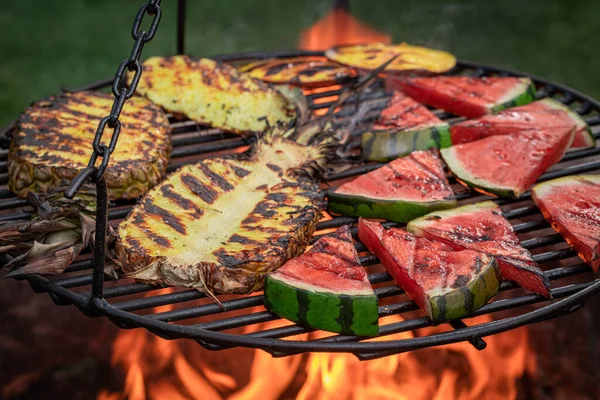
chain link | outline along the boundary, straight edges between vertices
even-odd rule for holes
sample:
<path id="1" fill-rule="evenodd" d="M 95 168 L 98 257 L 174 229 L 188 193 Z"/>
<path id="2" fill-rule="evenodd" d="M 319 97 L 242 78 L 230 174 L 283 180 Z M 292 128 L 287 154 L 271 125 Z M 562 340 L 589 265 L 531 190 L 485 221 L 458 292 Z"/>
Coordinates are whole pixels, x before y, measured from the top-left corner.
<path id="1" fill-rule="evenodd" d="M 112 85 L 112 92 L 115 98 L 110 114 L 100 120 L 93 142 L 93 152 L 87 167 L 94 167 L 99 157 L 101 162 L 93 179 L 98 182 L 102 177 L 106 169 L 111 155 L 115 149 L 121 127 L 119 118 L 126 100 L 131 98 L 134 94 L 142 74 L 142 67 L 139 60 L 144 45 L 154 37 L 162 14 L 160 6 L 161 0 L 150 0 L 141 7 L 135 17 L 132 29 L 132 35 L 135 42 L 129 58 L 122 61 L 116 72 Z M 146 14 L 153 17 L 147 32 L 139 29 Z M 112 130 L 111 138 L 108 146 L 101 143 L 104 132 L 107 128 Z M 134 72 L 131 83 L 127 86 L 126 71 Z"/>

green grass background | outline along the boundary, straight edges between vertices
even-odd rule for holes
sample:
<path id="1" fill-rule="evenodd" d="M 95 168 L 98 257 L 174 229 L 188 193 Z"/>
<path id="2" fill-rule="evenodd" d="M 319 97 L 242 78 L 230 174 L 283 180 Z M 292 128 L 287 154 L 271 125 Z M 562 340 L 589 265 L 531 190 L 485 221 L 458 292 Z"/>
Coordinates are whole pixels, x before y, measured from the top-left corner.
<path id="1" fill-rule="evenodd" d="M 391 35 L 395 42 L 404 41 L 436 47 L 453 52 L 460 58 L 527 71 L 571 86 L 600 98 L 600 76 L 598 72 L 600 33 L 598 25 L 600 2 L 593 0 L 475 0 L 466 1 L 420 0 L 351 0 L 352 13 L 374 27 Z M 128 56 L 132 43 L 130 32 L 134 15 L 144 0 L 0 0 L 0 125 L 7 123 L 33 101 L 43 96 L 59 92 L 62 87 L 75 87 L 113 74 L 120 61 Z M 296 47 L 299 33 L 325 14 L 331 6 L 332 0 L 188 0 L 187 33 L 187 50 L 191 55 L 208 56 L 222 53 L 261 50 L 289 49 Z M 163 17 L 155 38 L 144 50 L 143 56 L 174 54 L 175 48 L 176 0 L 164 0 Z"/>

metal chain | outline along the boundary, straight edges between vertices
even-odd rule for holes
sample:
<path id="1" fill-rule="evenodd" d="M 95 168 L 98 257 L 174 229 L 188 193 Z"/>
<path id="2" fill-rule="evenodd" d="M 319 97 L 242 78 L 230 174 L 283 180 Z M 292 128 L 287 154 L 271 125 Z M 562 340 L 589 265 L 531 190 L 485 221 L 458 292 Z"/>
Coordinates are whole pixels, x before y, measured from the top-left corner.
<path id="1" fill-rule="evenodd" d="M 112 92 L 115 97 L 110 114 L 101 119 L 97 128 L 93 142 L 93 152 L 88 164 L 88 168 L 94 167 L 98 158 L 101 157 L 101 162 L 93 179 L 97 181 L 103 176 L 111 155 L 114 151 L 121 128 L 119 117 L 126 100 L 133 96 L 141 77 L 142 69 L 139 59 L 143 48 L 155 35 L 162 13 L 160 6 L 161 0 L 149 0 L 147 4 L 142 6 L 135 17 L 131 33 L 135 43 L 128 59 L 123 60 L 117 70 L 112 85 Z M 113 130 L 108 147 L 100 142 L 107 127 Z M 153 17 L 148 31 L 140 30 L 141 24 L 146 14 Z M 126 82 L 126 70 L 135 72 L 129 87 Z"/>

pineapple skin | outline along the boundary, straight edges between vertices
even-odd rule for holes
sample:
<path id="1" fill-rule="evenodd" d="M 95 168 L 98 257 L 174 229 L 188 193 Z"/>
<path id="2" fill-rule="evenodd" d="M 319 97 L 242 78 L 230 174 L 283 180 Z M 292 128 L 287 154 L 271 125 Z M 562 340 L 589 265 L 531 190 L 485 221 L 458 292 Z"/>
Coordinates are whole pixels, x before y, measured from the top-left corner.
<path id="1" fill-rule="evenodd" d="M 69 183 L 82 168 L 86 167 L 92 152 L 92 143 L 99 120 L 110 113 L 112 102 L 112 95 L 96 92 L 77 92 L 53 96 L 36 102 L 21 115 L 10 146 L 8 159 L 9 189 L 18 196 L 25 198 L 31 193 L 47 193 Z M 170 125 L 166 116 L 162 110 L 145 99 L 134 97 L 125 104 L 120 119 L 122 125 L 118 143 L 104 175 L 108 186 L 109 199 L 132 199 L 140 197 L 159 182 L 165 175 L 171 151 Z M 107 128 L 100 143 L 108 145 L 112 131 Z"/>
<path id="2" fill-rule="evenodd" d="M 162 285 L 194 288 L 211 296 L 215 293 L 248 293 L 262 289 L 265 275 L 277 269 L 289 259 L 302 253 L 309 243 L 319 221 L 324 204 L 317 181 L 308 176 L 300 176 L 296 172 L 320 157 L 322 149 L 304 146 L 276 137 L 271 143 L 261 143 L 251 157 L 239 159 L 223 157 L 208 158 L 196 164 L 184 166 L 150 191 L 119 226 L 115 250 L 119 265 L 126 275 L 142 282 Z"/>

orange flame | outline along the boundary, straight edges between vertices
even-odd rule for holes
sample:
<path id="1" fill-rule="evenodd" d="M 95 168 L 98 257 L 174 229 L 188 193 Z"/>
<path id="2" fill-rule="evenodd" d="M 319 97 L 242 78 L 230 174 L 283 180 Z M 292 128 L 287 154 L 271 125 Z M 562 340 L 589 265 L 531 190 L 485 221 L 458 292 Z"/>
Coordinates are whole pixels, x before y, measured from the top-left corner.
<path id="1" fill-rule="evenodd" d="M 205 350 L 192 341 L 167 341 L 142 330 L 121 331 L 113 345 L 113 363 L 126 371 L 124 393 L 110 393 L 105 390 L 98 395 L 97 400 L 192 399 L 229 399 L 233 400 L 270 399 L 293 396 L 300 400 L 325 399 L 432 399 L 436 400 L 473 399 L 514 399 L 518 396 L 516 382 L 526 371 L 534 372 L 535 360 L 528 351 L 527 329 L 520 329 L 486 338 L 488 348 L 480 352 L 466 342 L 416 351 L 364 362 L 349 354 L 314 353 L 280 358 L 274 358 L 261 350 L 233 349 L 216 352 Z M 275 321 L 244 328 L 244 333 L 284 326 L 286 321 Z M 414 337 L 414 332 L 405 332 L 385 338 L 389 340 Z M 420 335 L 444 331 L 440 326 L 419 331 Z M 488 315 L 472 319 L 473 323 L 482 323 L 492 320 Z M 386 317 L 386 323 L 402 321 L 400 316 Z M 310 334 L 311 339 L 326 336 L 323 332 Z M 299 335 L 298 339 L 305 339 L 310 335 Z"/>
<path id="2" fill-rule="evenodd" d="M 340 8 L 334 8 L 322 19 L 313 25 L 300 36 L 299 46 L 301 49 L 314 51 L 323 50 L 336 45 L 354 44 L 361 43 L 374 43 L 378 42 L 387 43 L 391 43 L 391 36 L 380 33 L 355 19 L 352 15 L 345 10 Z"/>

